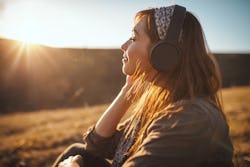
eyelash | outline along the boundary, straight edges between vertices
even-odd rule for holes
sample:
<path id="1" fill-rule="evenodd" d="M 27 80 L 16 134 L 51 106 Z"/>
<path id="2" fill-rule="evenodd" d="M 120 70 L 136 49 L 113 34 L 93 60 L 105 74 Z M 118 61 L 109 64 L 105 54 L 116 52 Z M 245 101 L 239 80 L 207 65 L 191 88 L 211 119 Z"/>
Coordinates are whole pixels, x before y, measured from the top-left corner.
<path id="1" fill-rule="evenodd" d="M 134 41 L 135 41 L 135 37 L 130 37 L 129 40 Z"/>
<path id="2" fill-rule="evenodd" d="M 137 40 L 135 38 L 135 34 L 133 30 L 131 36 L 129 39 L 129 40 L 133 41 Z"/>

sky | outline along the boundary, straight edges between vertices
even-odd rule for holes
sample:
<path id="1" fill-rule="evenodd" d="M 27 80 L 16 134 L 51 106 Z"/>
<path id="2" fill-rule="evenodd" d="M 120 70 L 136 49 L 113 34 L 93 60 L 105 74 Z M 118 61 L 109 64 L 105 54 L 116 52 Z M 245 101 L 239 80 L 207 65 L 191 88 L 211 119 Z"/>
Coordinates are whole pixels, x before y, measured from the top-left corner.
<path id="1" fill-rule="evenodd" d="M 213 52 L 224 52 L 250 53 L 250 0 L 153 0 L 63 0 L 0 0 L 0 37 L 3 38 L 15 39 L 27 42 L 33 42 L 56 47 L 107 48 L 119 48 L 121 44 L 131 36 L 131 31 L 133 27 L 133 20 L 135 15 L 138 11 L 152 7 L 157 7 L 166 6 L 174 4 L 178 4 L 184 6 L 196 16 L 200 21 L 204 31 L 209 48 Z"/>

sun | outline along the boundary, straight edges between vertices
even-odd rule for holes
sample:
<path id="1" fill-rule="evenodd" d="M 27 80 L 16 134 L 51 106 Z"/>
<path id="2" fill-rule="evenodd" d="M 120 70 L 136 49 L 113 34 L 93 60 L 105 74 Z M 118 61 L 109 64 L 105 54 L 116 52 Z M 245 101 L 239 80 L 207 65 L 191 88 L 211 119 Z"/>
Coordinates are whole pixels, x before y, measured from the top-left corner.
<path id="1" fill-rule="evenodd" d="M 30 13 L 34 12 L 30 6 L 28 3 L 24 11 L 24 12 L 19 15 L 12 15 L 12 19 L 8 22 L 11 26 L 10 28 L 11 32 L 6 34 L 7 37 L 23 42 L 25 45 L 36 44 L 41 44 L 41 37 L 44 37 L 44 34 L 47 32 L 43 29 L 45 28 L 41 26 L 41 23 L 36 15 Z"/>
<path id="2" fill-rule="evenodd" d="M 37 44 L 35 41 L 29 38 L 21 38 L 23 39 L 19 39 L 23 44 L 25 46 L 31 46 Z"/>
<path id="3" fill-rule="evenodd" d="M 21 25 L 17 33 L 16 32 L 16 36 L 15 38 L 20 41 L 22 41 L 25 45 L 36 44 L 34 43 L 39 43 L 38 36 L 38 32 L 32 24 L 32 22 L 28 23 L 25 23 Z"/>

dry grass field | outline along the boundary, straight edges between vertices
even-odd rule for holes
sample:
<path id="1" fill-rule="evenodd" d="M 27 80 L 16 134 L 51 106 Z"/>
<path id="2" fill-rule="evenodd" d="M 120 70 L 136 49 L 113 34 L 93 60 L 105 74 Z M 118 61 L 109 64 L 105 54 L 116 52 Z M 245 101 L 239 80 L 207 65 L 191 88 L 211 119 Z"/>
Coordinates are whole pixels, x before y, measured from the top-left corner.
<path id="1" fill-rule="evenodd" d="M 82 134 L 90 125 L 94 124 L 104 110 L 109 105 L 105 104 L 96 106 L 70 109 L 44 110 L 29 112 L 22 112 L 0 115 L 0 167 L 23 167 L 30 166 L 35 167 L 50 166 L 53 161 L 60 152 L 68 145 L 75 142 L 81 142 Z M 225 111 L 230 125 L 230 131 L 235 149 L 234 163 L 236 167 L 247 167 L 250 163 L 250 86 L 246 87 L 241 87 L 227 88 L 222 90 Z"/>

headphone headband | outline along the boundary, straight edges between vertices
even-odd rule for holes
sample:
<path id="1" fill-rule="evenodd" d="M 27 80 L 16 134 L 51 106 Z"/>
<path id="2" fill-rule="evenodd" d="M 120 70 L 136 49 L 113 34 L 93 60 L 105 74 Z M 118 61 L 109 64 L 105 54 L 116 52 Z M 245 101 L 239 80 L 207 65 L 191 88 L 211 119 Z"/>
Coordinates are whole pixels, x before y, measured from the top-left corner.
<path id="1" fill-rule="evenodd" d="M 170 25 L 168 29 L 168 33 L 167 33 L 166 37 L 165 41 L 166 40 L 172 43 L 177 44 L 178 44 L 178 41 L 181 31 L 185 17 L 186 13 L 186 8 L 178 5 L 175 5 L 174 10 L 174 12 L 171 20 Z"/>
<path id="2" fill-rule="evenodd" d="M 159 36 L 159 32 L 163 32 L 167 31 L 167 33 L 164 38 L 156 43 L 153 47 L 150 54 L 150 61 L 152 66 L 157 70 L 163 72 L 168 72 L 172 70 L 177 64 L 179 60 L 181 55 L 180 48 L 178 43 L 180 34 L 182 29 L 186 13 L 186 8 L 178 5 L 173 6 L 157 9 L 158 10 L 166 10 L 162 12 L 162 13 L 167 15 L 167 19 L 161 18 L 166 16 L 161 16 L 157 15 L 157 18 L 154 18 L 157 20 L 156 25 L 160 26 L 161 27 L 157 27 L 158 34 Z M 165 20 L 166 24 L 161 24 L 163 23 L 158 21 Z M 169 25 L 168 26 L 169 18 L 171 18 Z M 165 11 L 174 12 L 172 13 L 168 13 Z M 171 10 L 174 7 L 174 11 Z M 163 29 L 165 31 L 160 31 Z M 168 16 L 173 15 L 170 17 Z"/>

